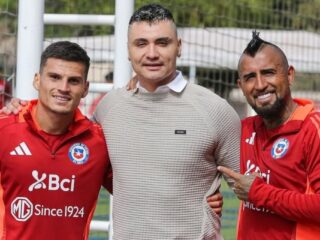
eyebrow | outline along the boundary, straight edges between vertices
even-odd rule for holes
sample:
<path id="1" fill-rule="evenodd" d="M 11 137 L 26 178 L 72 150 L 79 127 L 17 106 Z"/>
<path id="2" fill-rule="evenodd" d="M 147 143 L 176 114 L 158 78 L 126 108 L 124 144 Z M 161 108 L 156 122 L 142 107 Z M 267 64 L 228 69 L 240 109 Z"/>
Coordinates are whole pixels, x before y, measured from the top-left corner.
<path id="1" fill-rule="evenodd" d="M 276 69 L 274 68 L 268 68 L 267 69 L 263 69 L 262 68 L 261 73 L 263 73 L 276 72 Z"/>
<path id="2" fill-rule="evenodd" d="M 168 37 L 161 37 L 156 39 L 155 38 L 155 42 L 160 42 L 158 41 L 162 42 L 160 41 L 172 42 L 173 40 L 172 38 Z M 138 38 L 133 40 L 134 43 L 139 42 L 148 42 L 149 40 L 145 38 Z"/>
<path id="3" fill-rule="evenodd" d="M 249 73 L 244 75 L 241 77 L 246 79 L 247 79 L 247 78 L 256 76 L 256 73 L 255 72 L 251 72 Z"/>
<path id="4" fill-rule="evenodd" d="M 48 72 L 46 73 L 50 76 L 54 75 L 57 76 L 62 77 L 62 74 L 55 72 Z M 75 80 L 75 78 L 79 79 L 83 79 L 83 77 L 79 75 L 71 75 L 73 76 L 69 76 L 68 79 L 74 78 Z"/>
<path id="5" fill-rule="evenodd" d="M 173 41 L 173 39 L 169 37 L 164 37 L 156 39 L 156 41 L 165 41 L 169 42 Z"/>

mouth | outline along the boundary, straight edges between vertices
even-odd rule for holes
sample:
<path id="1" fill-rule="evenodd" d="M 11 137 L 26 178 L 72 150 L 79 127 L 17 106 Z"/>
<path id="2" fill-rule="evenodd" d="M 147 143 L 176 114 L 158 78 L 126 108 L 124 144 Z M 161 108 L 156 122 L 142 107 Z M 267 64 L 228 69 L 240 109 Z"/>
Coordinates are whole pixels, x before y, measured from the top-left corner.
<path id="1" fill-rule="evenodd" d="M 55 99 L 59 102 L 67 102 L 71 100 L 72 99 L 68 96 L 55 95 L 53 96 L 54 98 Z"/>
<path id="2" fill-rule="evenodd" d="M 147 63 L 142 65 L 147 68 L 147 69 L 153 71 L 158 70 L 164 65 L 160 63 Z"/>
<path id="3" fill-rule="evenodd" d="M 266 93 L 256 96 L 256 99 L 260 100 L 264 100 L 270 98 L 271 94 L 272 93 Z"/>
<path id="4" fill-rule="evenodd" d="M 272 92 L 263 92 L 265 93 L 260 93 L 254 96 L 254 97 L 258 103 L 263 104 L 269 103 L 271 101 L 272 97 L 275 94 Z"/>

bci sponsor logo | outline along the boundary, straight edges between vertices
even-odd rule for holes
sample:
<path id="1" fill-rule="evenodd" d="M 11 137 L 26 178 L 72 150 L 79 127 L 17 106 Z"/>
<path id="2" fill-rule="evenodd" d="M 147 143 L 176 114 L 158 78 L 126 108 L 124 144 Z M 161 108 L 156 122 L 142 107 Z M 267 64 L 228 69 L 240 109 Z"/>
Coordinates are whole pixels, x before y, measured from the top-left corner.
<path id="1" fill-rule="evenodd" d="M 72 175 L 71 178 L 60 178 L 60 176 L 56 174 L 48 174 L 44 173 L 40 175 L 38 171 L 33 169 L 32 174 L 32 175 L 35 180 L 35 182 L 30 185 L 28 189 L 31 192 L 35 190 L 43 189 L 47 189 L 49 191 L 54 191 L 61 190 L 65 192 L 74 192 L 75 188 L 75 175 Z"/>

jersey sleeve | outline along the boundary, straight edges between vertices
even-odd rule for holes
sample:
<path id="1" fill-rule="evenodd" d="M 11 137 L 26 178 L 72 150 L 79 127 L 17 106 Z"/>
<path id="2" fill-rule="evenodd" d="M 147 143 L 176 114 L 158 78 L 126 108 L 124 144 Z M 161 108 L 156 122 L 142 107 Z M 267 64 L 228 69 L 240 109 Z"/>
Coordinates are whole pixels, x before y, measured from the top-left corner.
<path id="1" fill-rule="evenodd" d="M 309 117 L 307 126 L 306 127 L 307 131 L 306 136 L 303 141 L 304 148 L 304 153 L 306 157 L 306 170 L 310 186 L 315 193 L 320 193 L 320 112 L 315 112 Z"/>
<path id="2" fill-rule="evenodd" d="M 304 151 L 305 159 L 305 166 L 307 178 L 306 186 L 306 193 L 301 193 L 285 189 L 280 189 L 271 185 L 266 184 L 265 182 L 257 178 L 254 182 L 249 193 L 249 199 L 259 207 L 263 206 L 288 219 L 299 222 L 303 221 L 316 223 L 320 224 L 320 144 L 320 113 L 313 113 L 308 118 L 304 127 L 306 130 L 301 151 Z"/>
<path id="3" fill-rule="evenodd" d="M 106 188 L 110 194 L 113 194 L 113 176 L 112 167 L 110 163 L 109 163 L 106 169 L 105 175 L 104 176 L 103 183 L 102 183 L 104 188 Z"/>
<path id="4" fill-rule="evenodd" d="M 113 192 L 113 175 L 111 163 L 108 151 L 107 145 L 107 141 L 102 129 L 102 128 L 98 123 L 94 123 L 97 129 L 98 129 L 98 133 L 101 139 L 104 143 L 105 155 L 107 164 L 106 165 L 105 171 L 102 182 L 102 186 L 107 189 L 110 194 L 114 193 Z"/>
<path id="5" fill-rule="evenodd" d="M 257 207 L 265 207 L 279 215 L 284 217 L 290 220 L 298 222 L 304 221 L 308 222 L 312 222 L 320 224 L 320 194 L 318 193 L 312 194 L 300 193 L 293 191 L 284 189 L 280 189 L 273 186 L 265 183 L 262 179 L 256 178 L 250 190 L 249 195 L 249 201 L 253 202 Z"/>

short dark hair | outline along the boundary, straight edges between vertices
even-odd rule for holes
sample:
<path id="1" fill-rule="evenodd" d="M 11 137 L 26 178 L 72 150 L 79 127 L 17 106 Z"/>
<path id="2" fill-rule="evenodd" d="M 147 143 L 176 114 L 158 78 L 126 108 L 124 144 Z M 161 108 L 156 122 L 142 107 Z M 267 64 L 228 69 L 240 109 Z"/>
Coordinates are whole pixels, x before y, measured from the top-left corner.
<path id="1" fill-rule="evenodd" d="M 286 56 L 282 49 L 276 45 L 270 42 L 264 40 L 259 37 L 259 35 L 260 33 L 255 30 L 252 33 L 252 38 L 245 49 L 244 48 L 243 54 L 250 55 L 248 56 L 254 57 L 258 51 L 259 52 L 264 46 L 268 45 L 271 46 L 279 51 L 283 58 L 284 62 L 288 65 L 288 61 Z"/>
<path id="2" fill-rule="evenodd" d="M 67 61 L 78 62 L 84 64 L 85 68 L 85 79 L 87 79 L 87 77 L 90 65 L 90 58 L 87 54 L 87 53 L 82 47 L 75 43 L 67 41 L 59 41 L 51 44 L 44 50 L 41 56 L 40 67 L 40 73 L 42 70 L 46 63 L 49 58 L 54 58 L 63 60 Z"/>
<path id="3" fill-rule="evenodd" d="M 135 22 L 143 22 L 141 21 L 152 23 L 159 21 L 167 20 L 172 21 L 174 24 L 175 22 L 172 14 L 169 10 L 158 4 L 148 4 L 143 6 L 134 12 L 130 19 L 129 24 L 130 25 L 134 23 Z"/>

